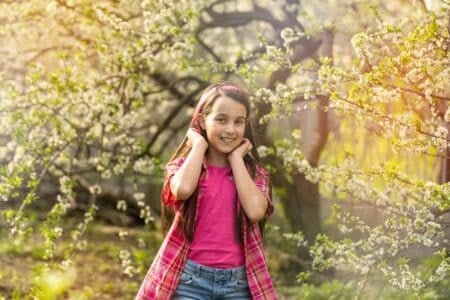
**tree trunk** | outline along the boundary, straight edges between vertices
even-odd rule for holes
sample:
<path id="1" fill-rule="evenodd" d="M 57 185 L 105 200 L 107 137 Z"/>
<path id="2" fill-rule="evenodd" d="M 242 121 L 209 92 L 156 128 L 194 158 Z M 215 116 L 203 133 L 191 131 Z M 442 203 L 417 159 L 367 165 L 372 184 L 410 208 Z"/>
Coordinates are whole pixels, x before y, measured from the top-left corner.
<path id="1" fill-rule="evenodd" d="M 292 184 L 287 178 L 283 171 L 281 160 L 276 157 L 269 157 L 267 162 L 272 165 L 276 166 L 279 170 L 272 178 L 273 184 L 278 187 L 282 187 L 287 192 L 280 199 L 283 205 L 285 215 L 293 232 L 300 231 L 304 233 L 307 240 L 311 243 L 315 240 L 316 235 L 320 232 L 320 197 L 318 184 L 309 182 L 303 174 L 292 174 L 293 179 Z M 320 155 L 326 143 L 329 131 L 328 124 L 328 113 L 325 108 L 327 107 L 329 99 L 327 96 L 317 96 L 318 107 L 316 111 L 317 123 L 316 128 L 312 128 L 315 134 L 314 138 L 312 142 L 305 151 L 306 157 L 313 168 L 318 165 Z M 325 55 L 331 57 L 332 53 L 331 49 L 333 37 L 332 33 L 326 31 L 320 39 L 311 40 L 307 42 L 303 41 L 296 46 L 291 61 L 295 64 L 306 58 L 311 56 L 318 51 L 320 45 Z M 286 82 L 291 74 L 290 70 L 286 69 L 281 69 L 272 74 L 267 85 L 268 88 L 274 90 L 277 84 Z M 267 125 L 265 124 L 259 127 L 258 135 L 264 145 L 272 146 L 273 143 L 267 135 Z M 258 107 L 258 115 L 262 116 L 270 112 L 271 108 L 270 104 L 264 103 L 260 103 Z M 306 253 L 300 253 L 303 257 Z"/>

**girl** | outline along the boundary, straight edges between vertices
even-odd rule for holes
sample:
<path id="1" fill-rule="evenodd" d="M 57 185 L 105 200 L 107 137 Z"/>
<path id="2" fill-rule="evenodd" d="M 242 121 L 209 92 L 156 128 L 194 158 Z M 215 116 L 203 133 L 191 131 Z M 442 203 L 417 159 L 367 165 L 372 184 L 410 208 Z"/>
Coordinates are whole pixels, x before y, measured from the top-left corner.
<path id="1" fill-rule="evenodd" d="M 205 89 L 195 109 L 190 127 L 185 138 L 167 165 L 162 195 L 163 213 L 162 217 L 163 229 L 167 228 L 169 224 L 167 212 L 172 210 L 173 221 L 159 250 L 141 286 L 136 299 L 276 299 L 275 290 L 268 271 L 263 251 L 262 237 L 258 222 L 262 223 L 273 211 L 270 195 L 269 173 L 259 164 L 259 158 L 255 148 L 249 120 L 250 106 L 248 95 L 236 85 L 226 82 L 212 85 Z"/>

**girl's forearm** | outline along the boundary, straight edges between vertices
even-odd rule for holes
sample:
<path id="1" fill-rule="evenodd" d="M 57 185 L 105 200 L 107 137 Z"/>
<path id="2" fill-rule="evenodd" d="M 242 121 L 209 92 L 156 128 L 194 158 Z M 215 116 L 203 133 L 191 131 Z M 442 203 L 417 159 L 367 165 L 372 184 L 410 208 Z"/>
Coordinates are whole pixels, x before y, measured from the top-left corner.
<path id="1" fill-rule="evenodd" d="M 180 169 L 176 172 L 171 181 L 170 187 L 172 192 L 178 200 L 186 200 L 191 196 L 195 189 L 198 184 L 199 179 L 201 172 L 201 168 L 206 149 L 208 144 L 199 142 L 194 144 L 186 159 Z"/>
<path id="2" fill-rule="evenodd" d="M 266 212 L 268 204 L 267 203 L 267 199 L 265 197 L 255 184 L 246 167 L 244 161 L 242 157 L 235 156 L 229 160 L 232 169 L 237 191 L 241 205 L 245 213 L 249 219 L 252 223 L 256 223 L 263 218 Z"/>

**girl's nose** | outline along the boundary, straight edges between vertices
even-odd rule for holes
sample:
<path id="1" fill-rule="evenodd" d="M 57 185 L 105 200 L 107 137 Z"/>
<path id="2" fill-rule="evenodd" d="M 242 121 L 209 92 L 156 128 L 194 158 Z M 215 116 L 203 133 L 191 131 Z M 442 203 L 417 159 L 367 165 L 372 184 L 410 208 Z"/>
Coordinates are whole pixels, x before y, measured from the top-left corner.
<path id="1" fill-rule="evenodd" d="M 236 131 L 236 129 L 233 123 L 232 122 L 228 122 L 225 128 L 225 132 L 230 133 L 235 133 Z"/>

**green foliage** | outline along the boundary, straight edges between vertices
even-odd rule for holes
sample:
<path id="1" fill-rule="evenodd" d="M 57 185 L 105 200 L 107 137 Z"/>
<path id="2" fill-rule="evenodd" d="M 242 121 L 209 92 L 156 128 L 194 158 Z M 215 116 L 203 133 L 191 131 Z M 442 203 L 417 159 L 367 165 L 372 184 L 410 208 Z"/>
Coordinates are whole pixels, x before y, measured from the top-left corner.
<path id="1" fill-rule="evenodd" d="M 302 285 L 302 288 L 298 296 L 297 294 L 294 299 L 318 299 L 322 300 L 335 299 L 350 299 L 355 296 L 354 289 L 351 285 L 345 285 L 335 280 L 328 282 L 324 283 L 319 287 L 315 287 L 314 285 L 306 284 Z"/>
<path id="2" fill-rule="evenodd" d="M 75 282 L 76 274 L 75 270 L 71 269 L 63 271 L 55 271 L 47 270 L 39 274 L 36 278 L 35 287 L 32 292 L 37 299 L 50 300 L 57 299 L 61 297 Z"/>
<path id="3" fill-rule="evenodd" d="M 296 248 L 309 249 L 313 266 L 297 276 L 300 299 L 357 298 L 380 283 L 371 280 L 371 274 L 391 287 L 386 294 L 401 297 L 415 296 L 430 299 L 443 297 L 449 272 L 445 231 L 448 226 L 448 210 L 450 206 L 450 184 L 435 182 L 432 167 L 436 160 L 448 157 L 450 111 L 449 106 L 448 3 L 439 1 L 441 9 L 433 10 L 399 1 L 297 3 L 234 1 L 76 1 L 11 1 L 0 4 L 1 37 L 0 119 L 4 125 L 0 142 L 0 193 L 2 226 L 8 229 L 11 243 L 0 247 L 0 252 L 15 255 L 31 252 L 35 260 L 42 262 L 33 275 L 33 296 L 48 300 L 62 297 L 76 284 L 71 266 L 77 253 L 89 250 L 91 241 L 85 238 L 92 223 L 108 205 L 121 213 L 137 214 L 148 227 L 154 228 L 163 166 L 176 142 L 181 139 L 192 114 L 192 104 L 207 82 L 230 78 L 238 80 L 249 88 L 255 110 L 261 110 L 259 125 L 270 127 L 265 140 L 274 139 L 273 144 L 258 147 L 262 158 L 278 157 L 280 164 L 269 166 L 272 171 L 283 172 L 292 185 L 298 172 L 312 183 L 319 184 L 321 197 L 336 204 L 326 224 L 336 234 L 322 233 L 309 245 L 303 233 L 271 234 L 277 246 L 289 241 L 286 252 Z M 120 265 L 122 275 L 132 278 L 142 275 L 152 256 L 145 247 L 158 248 L 153 235 L 149 246 L 142 236 L 132 241 L 139 247 L 99 245 L 96 250 Z M 311 163 L 310 145 L 315 146 L 316 131 L 299 129 L 297 122 L 304 117 L 320 117 L 320 113 L 326 113 L 328 143 L 324 146 L 319 163 Z M 326 270 L 337 270 L 354 277 L 346 283 L 335 280 L 316 286 L 311 283 L 315 275 Z M 408 251 L 417 248 L 439 253 L 422 263 L 411 256 Z M 353 212 L 350 206 L 376 212 L 382 217 L 374 221 Z M 64 224 L 68 214 L 80 208 L 86 212 L 73 224 Z M 96 298 L 96 292 L 88 288 L 77 292 L 80 299 Z M 39 246 L 28 249 L 25 242 L 39 231 Z M 55 199 L 48 199 L 43 191 L 50 185 L 57 188 Z M 132 234 L 123 227 L 118 234 L 118 240 L 125 243 Z M 42 207 L 44 221 L 37 222 L 32 206 Z M 275 186 L 276 194 L 287 198 L 287 191 Z M 111 268 L 104 262 L 99 269 L 106 272 Z M 125 289 L 136 290 L 137 279 Z M 12 297 L 22 298 L 22 291 L 14 291 Z M 103 203 L 111 195 L 115 203 Z"/>

